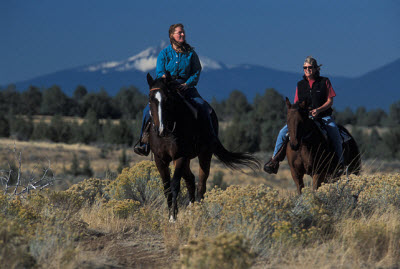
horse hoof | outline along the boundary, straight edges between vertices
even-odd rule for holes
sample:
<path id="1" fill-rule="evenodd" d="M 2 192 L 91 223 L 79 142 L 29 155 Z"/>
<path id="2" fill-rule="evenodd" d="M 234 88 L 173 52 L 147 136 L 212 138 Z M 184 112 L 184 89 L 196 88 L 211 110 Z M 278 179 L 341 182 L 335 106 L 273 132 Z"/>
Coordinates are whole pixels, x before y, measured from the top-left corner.
<path id="1" fill-rule="evenodd" d="M 171 223 L 175 223 L 176 221 L 176 220 L 171 214 L 169 221 Z"/>

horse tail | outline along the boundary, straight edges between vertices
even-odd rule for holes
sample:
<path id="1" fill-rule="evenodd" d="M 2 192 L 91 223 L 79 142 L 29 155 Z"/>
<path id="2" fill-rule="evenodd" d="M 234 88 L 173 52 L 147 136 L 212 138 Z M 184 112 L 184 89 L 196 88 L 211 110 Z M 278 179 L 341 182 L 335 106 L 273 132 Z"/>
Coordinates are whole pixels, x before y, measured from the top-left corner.
<path id="1" fill-rule="evenodd" d="M 345 161 L 348 166 L 348 170 L 350 174 L 353 173 L 351 174 L 359 175 L 362 166 L 360 152 L 357 144 L 354 138 L 350 133 L 344 126 L 340 125 L 338 125 L 339 129 L 340 129 L 346 133 L 350 138 L 351 139 L 346 142 L 345 141 L 344 150 Z"/>
<path id="2" fill-rule="evenodd" d="M 214 144 L 213 149 L 213 154 L 226 166 L 234 170 L 241 170 L 240 166 L 246 166 L 254 171 L 259 170 L 261 166 L 259 161 L 250 153 L 238 152 L 232 152 L 227 150 L 222 144 L 218 138 L 215 138 L 213 144 Z"/>

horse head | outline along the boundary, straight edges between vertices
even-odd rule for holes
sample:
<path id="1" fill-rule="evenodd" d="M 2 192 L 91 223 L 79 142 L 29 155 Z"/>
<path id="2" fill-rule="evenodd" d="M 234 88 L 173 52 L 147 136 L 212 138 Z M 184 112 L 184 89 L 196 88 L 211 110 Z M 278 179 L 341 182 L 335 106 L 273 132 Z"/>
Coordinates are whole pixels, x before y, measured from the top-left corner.
<path id="1" fill-rule="evenodd" d="M 287 124 L 289 132 L 290 141 L 290 145 L 293 150 L 298 150 L 300 143 L 301 139 L 305 133 L 307 128 L 306 127 L 307 121 L 309 120 L 308 115 L 309 114 L 308 110 L 308 106 L 306 100 L 300 103 L 296 103 L 292 105 L 286 96 L 287 116 Z"/>
<path id="2" fill-rule="evenodd" d="M 147 80 L 149 87 L 149 97 L 150 113 L 152 117 L 155 128 L 160 136 L 164 136 L 167 129 L 169 132 L 173 132 L 168 128 L 171 123 L 174 124 L 173 117 L 175 110 L 174 102 L 176 93 L 176 91 L 170 88 L 170 83 L 172 82 L 172 78 L 169 72 L 167 72 L 165 78 L 161 77 L 162 78 L 153 79 L 150 74 L 147 74 Z"/>

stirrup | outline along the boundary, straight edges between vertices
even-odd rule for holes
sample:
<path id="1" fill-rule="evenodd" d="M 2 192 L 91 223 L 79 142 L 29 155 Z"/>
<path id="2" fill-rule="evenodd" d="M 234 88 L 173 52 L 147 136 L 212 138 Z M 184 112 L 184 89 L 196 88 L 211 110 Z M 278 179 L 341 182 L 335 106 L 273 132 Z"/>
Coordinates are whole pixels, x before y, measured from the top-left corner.
<path id="1" fill-rule="evenodd" d="M 150 149 L 149 144 L 141 144 L 139 139 L 139 141 L 135 144 L 134 148 L 134 152 L 139 155 L 144 156 L 148 156 L 150 152 Z"/>
<path id="2" fill-rule="evenodd" d="M 279 167 L 279 161 L 278 161 L 273 158 L 271 158 L 264 166 L 264 171 L 270 174 L 277 174 Z"/>

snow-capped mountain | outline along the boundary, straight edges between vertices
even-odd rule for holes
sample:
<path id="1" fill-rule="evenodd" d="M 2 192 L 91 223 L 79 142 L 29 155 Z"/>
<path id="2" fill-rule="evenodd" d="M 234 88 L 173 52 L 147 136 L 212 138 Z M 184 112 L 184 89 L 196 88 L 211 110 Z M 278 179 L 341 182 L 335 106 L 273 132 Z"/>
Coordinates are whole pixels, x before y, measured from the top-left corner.
<path id="1" fill-rule="evenodd" d="M 167 46 L 167 42 L 162 42 L 157 46 L 148 48 L 135 55 L 119 61 L 107 61 L 65 70 L 37 77 L 30 80 L 15 83 L 18 90 L 24 91 L 31 85 L 43 88 L 47 88 L 57 84 L 67 94 L 71 96 L 78 85 L 83 85 L 90 91 L 96 92 L 103 88 L 111 95 L 115 95 L 121 88 L 133 85 L 146 94 L 148 87 L 145 74 L 150 73 L 154 78 L 157 58 L 160 51 Z M 265 89 L 274 88 L 282 95 L 293 99 L 297 81 L 301 79 L 302 74 L 277 70 L 261 66 L 244 64 L 233 66 L 229 66 L 199 54 L 203 70 L 197 87 L 202 97 L 209 101 L 214 97 L 220 100 L 227 98 L 233 90 L 241 90 L 251 103 L 257 94 L 264 94 Z M 400 75 L 400 58 L 392 63 L 357 78 L 334 77 L 324 74 L 330 78 L 337 95 L 334 106 L 338 109 L 343 109 L 347 107 L 355 108 L 364 105 L 367 109 L 376 108 L 388 109 L 392 103 L 400 100 L 400 93 L 397 89 L 397 79 Z"/>
<path id="2" fill-rule="evenodd" d="M 92 72 L 97 72 L 99 71 L 104 74 L 111 72 L 118 72 L 135 71 L 148 72 L 156 68 L 157 58 L 161 50 L 168 46 L 168 45 L 165 41 L 161 41 L 160 45 L 156 47 L 150 47 L 144 50 L 138 54 L 121 61 L 114 61 L 104 62 L 97 64 L 87 66 L 82 69 L 83 71 Z M 207 57 L 203 56 L 199 56 L 203 71 L 209 70 L 209 69 L 213 70 L 222 69 L 224 65 Z"/>

